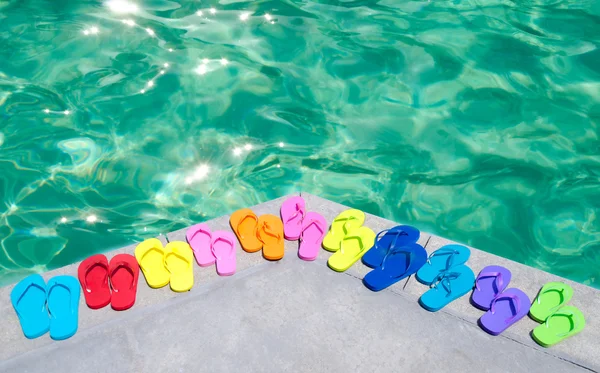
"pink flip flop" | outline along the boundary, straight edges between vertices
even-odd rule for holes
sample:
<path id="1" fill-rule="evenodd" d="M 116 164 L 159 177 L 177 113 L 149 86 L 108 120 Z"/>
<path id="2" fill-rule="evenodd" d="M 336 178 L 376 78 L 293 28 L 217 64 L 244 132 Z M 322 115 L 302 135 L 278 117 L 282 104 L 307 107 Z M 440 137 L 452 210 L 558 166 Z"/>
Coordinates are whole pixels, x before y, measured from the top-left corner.
<path id="1" fill-rule="evenodd" d="M 215 263 L 215 258 L 211 250 L 211 246 L 212 238 L 210 230 L 207 224 L 196 224 L 188 229 L 186 233 L 186 238 L 188 243 L 192 249 L 198 265 L 204 267 L 209 266 Z"/>
<path id="2" fill-rule="evenodd" d="M 216 260 L 216 271 L 221 276 L 229 276 L 234 274 L 236 270 L 236 248 L 235 244 L 236 238 L 231 232 L 225 231 L 217 231 L 213 233 L 211 247 L 212 254 Z"/>
<path id="3" fill-rule="evenodd" d="M 299 239 L 302 231 L 302 222 L 306 213 L 304 198 L 297 196 L 299 197 L 292 197 L 286 200 L 282 205 L 280 211 L 281 218 L 284 224 L 284 237 L 288 240 L 295 240 Z"/>
<path id="4" fill-rule="evenodd" d="M 298 256 L 302 259 L 308 261 L 312 261 L 316 259 L 318 255 L 323 239 L 327 231 L 328 225 L 324 217 L 316 212 L 308 212 L 305 216 L 302 222 L 302 226 Z"/>

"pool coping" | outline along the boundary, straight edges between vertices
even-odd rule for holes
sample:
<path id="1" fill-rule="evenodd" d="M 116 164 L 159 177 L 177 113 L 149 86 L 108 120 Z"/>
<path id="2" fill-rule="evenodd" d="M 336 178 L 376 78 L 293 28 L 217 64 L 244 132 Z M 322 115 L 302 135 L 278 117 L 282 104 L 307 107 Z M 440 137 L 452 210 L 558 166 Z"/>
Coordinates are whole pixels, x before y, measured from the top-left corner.
<path id="1" fill-rule="evenodd" d="M 511 287 L 521 288 L 532 300 L 542 285 L 551 281 L 561 281 L 573 286 L 574 296 L 570 303 L 580 309 L 586 317 L 586 328 L 578 335 L 547 349 L 536 344 L 529 335 L 530 331 L 539 324 L 527 317 L 517 323 L 496 338 L 504 338 L 527 348 L 534 349 L 592 372 L 600 371 L 600 355 L 595 351 L 600 339 L 600 329 L 597 325 L 600 314 L 600 303 L 599 290 L 471 247 L 471 256 L 467 264 L 476 274 L 486 265 L 501 265 L 510 269 L 512 273 Z M 34 340 L 28 340 L 23 337 L 16 315 L 9 300 L 13 284 L 0 288 L 0 318 L 3 329 L 0 333 L 0 340 L 5 347 L 0 351 L 0 362 L 55 343 L 47 335 Z M 132 310 L 140 310 L 183 295 L 173 292 L 167 287 L 159 289 L 150 289 L 142 278 L 138 285 L 138 292 L 136 304 Z M 90 310 L 82 299 L 80 303 L 79 330 L 84 330 L 123 316 L 126 312 L 115 312 L 108 307 L 98 310 Z M 451 315 L 459 322 L 477 325 L 477 320 L 484 313 L 469 304 L 469 296 L 464 296 L 437 312 Z M 349 207 L 306 193 L 301 193 L 309 211 L 318 211 L 330 222 L 340 212 Z M 385 290 L 416 302 L 427 288 L 411 277 Z M 210 284 L 217 287 L 220 281 L 227 281 L 226 277 L 219 277 L 214 270 L 194 265 L 195 286 L 191 292 Z M 259 253 L 249 254 L 242 251 L 238 244 L 237 273 L 251 270 L 267 263 Z M 257 215 L 268 214 L 279 215 L 279 208 L 282 202 L 290 196 L 286 196 L 250 207 Z M 422 233 L 419 243 L 430 253 L 442 246 L 454 242 L 437 236 Z M 397 223 L 367 213 L 365 225 L 376 232 L 397 225 Z M 57 275 L 69 274 L 77 277 L 77 269 L 79 262 L 41 274 L 45 280 Z M 363 278 L 371 269 L 358 262 L 344 273 L 359 280 Z M 227 215 L 205 222 L 212 230 L 230 230 Z M 158 237 L 164 244 L 168 241 L 184 240 L 186 228 Z M 133 253 L 136 245 L 131 245 L 105 253 L 109 257 L 119 253 Z M 332 253 L 321 250 L 315 265 L 323 265 Z M 297 251 L 297 243 L 286 241 L 286 257 Z M 356 286 L 364 286 L 358 281 Z"/>

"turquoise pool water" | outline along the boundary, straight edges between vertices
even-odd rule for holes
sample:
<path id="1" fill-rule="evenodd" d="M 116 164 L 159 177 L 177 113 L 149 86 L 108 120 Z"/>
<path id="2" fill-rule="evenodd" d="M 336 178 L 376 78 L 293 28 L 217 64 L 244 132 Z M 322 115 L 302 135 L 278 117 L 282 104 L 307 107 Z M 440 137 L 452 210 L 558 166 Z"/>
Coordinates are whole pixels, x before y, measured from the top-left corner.
<path id="1" fill-rule="evenodd" d="M 66 265 L 92 254 L 129 244 L 299 190 L 308 192 L 435 233 L 597 287 L 600 280 L 600 129 L 600 2 L 592 1 L 255 1 L 80 1 L 0 0 L 0 284 L 12 283 L 27 274 Z"/>

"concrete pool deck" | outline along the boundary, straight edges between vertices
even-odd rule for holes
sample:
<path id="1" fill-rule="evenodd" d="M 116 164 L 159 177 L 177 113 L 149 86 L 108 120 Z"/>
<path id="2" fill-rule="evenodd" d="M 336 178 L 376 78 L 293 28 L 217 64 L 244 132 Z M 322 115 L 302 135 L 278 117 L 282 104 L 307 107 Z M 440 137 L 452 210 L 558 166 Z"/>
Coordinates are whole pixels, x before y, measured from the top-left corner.
<path id="1" fill-rule="evenodd" d="M 304 262 L 297 257 L 297 242 L 285 241 L 286 255 L 280 262 L 266 262 L 260 253 L 248 254 L 238 246 L 237 273 L 231 277 L 219 277 L 213 267 L 204 268 L 194 265 L 195 285 L 189 293 L 174 293 L 167 287 L 155 290 L 148 287 L 141 273 L 136 304 L 129 311 L 117 312 L 108 307 L 100 310 L 89 310 L 81 296 L 78 334 L 65 341 L 52 341 L 47 334 L 35 340 L 27 340 L 22 334 L 18 320 L 10 302 L 11 286 L 0 288 L 0 343 L 0 372 L 198 372 L 211 371 L 284 372 L 398 372 L 413 369 L 424 372 L 598 372 L 600 368 L 599 290 L 474 249 L 468 264 L 476 274 L 486 265 L 504 265 L 512 271 L 511 287 L 519 287 L 533 299 L 542 285 L 550 281 L 563 281 L 573 286 L 575 293 L 570 303 L 582 310 L 586 318 L 586 328 L 578 335 L 548 349 L 539 347 L 528 334 L 538 324 L 526 317 L 497 337 L 490 336 L 477 326 L 477 320 L 483 313 L 469 304 L 469 296 L 464 296 L 436 313 L 427 312 L 418 305 L 417 299 L 428 288 L 411 278 L 376 294 L 365 288 L 360 279 L 370 270 L 359 262 L 344 273 L 336 273 L 327 267 L 326 260 L 332 254 L 322 249 L 316 262 Z M 303 192 L 308 210 L 322 213 L 329 222 L 346 207 Z M 284 197 L 252 207 L 257 215 L 268 213 L 278 215 Z M 420 242 L 429 253 L 451 241 L 423 233 Z M 368 214 L 364 225 L 378 231 L 398 224 Z M 46 280 L 58 274 L 77 275 L 78 263 L 42 274 Z M 228 215 L 206 222 L 212 229 L 229 229 Z M 169 241 L 185 240 L 185 229 L 167 234 Z M 118 253 L 133 253 L 135 245 L 106 253 L 108 259 Z"/>

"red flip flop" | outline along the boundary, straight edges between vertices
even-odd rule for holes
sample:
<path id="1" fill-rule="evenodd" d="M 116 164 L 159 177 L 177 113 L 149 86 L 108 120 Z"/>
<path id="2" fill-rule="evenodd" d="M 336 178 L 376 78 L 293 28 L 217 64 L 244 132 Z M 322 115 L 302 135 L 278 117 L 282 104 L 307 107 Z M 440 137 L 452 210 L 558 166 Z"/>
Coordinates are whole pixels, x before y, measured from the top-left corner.
<path id="1" fill-rule="evenodd" d="M 111 305 L 114 310 L 121 311 L 131 308 L 134 304 L 136 299 L 137 287 L 139 275 L 139 266 L 137 260 L 132 255 L 126 254 L 118 254 L 111 259 L 109 267 L 110 279 L 112 290 L 112 294 Z"/>
<path id="2" fill-rule="evenodd" d="M 97 254 L 87 258 L 78 266 L 78 276 L 84 295 L 86 303 L 90 309 L 98 309 L 107 306 L 111 301 L 111 294 L 108 281 L 109 274 L 109 267 L 107 257 L 101 254 Z"/>

